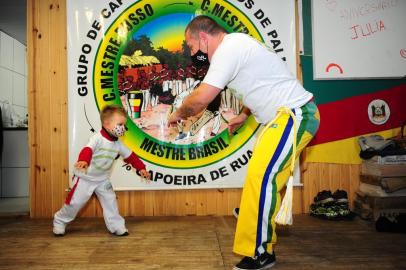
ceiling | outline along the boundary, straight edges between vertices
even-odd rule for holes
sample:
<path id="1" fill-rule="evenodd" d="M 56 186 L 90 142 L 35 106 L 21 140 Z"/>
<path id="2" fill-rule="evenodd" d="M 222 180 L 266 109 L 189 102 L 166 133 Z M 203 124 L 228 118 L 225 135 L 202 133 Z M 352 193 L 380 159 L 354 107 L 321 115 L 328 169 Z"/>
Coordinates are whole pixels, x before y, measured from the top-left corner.
<path id="1" fill-rule="evenodd" d="M 7 0 L 9 1 L 0 0 L 0 30 L 1 30 L 22 43 L 26 46 L 27 20 L 27 14 L 26 10 L 27 0 Z"/>

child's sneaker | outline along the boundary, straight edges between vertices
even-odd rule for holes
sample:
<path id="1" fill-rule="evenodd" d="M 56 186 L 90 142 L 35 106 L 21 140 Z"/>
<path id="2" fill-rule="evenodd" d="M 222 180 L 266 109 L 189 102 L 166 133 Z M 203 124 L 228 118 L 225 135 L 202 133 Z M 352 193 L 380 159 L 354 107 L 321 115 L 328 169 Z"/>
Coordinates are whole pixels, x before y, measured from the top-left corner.
<path id="1" fill-rule="evenodd" d="M 59 236 L 64 236 L 65 234 L 65 228 L 61 227 L 54 226 L 53 229 L 53 234 L 56 236 L 61 237 Z"/>
<path id="2" fill-rule="evenodd" d="M 114 235 L 119 236 L 128 236 L 129 234 L 127 229 L 126 228 L 122 228 L 117 230 L 114 232 Z"/>
<path id="3" fill-rule="evenodd" d="M 276 262 L 275 253 L 270 254 L 266 252 L 265 253 L 260 255 L 260 256 L 254 258 L 248 257 L 244 257 L 238 264 L 234 266 L 233 270 L 261 270 L 268 269 L 274 266 Z"/>
<path id="4" fill-rule="evenodd" d="M 234 208 L 232 212 L 234 216 L 234 217 L 238 219 L 239 213 L 239 208 Z"/>

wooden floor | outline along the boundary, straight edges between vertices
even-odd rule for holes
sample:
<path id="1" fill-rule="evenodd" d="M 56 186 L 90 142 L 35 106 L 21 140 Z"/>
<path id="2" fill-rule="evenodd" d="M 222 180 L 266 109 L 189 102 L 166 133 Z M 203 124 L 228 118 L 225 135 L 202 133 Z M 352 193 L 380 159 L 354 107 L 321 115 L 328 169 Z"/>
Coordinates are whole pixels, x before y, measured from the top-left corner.
<path id="1" fill-rule="evenodd" d="M 126 222 L 131 234 L 126 237 L 116 237 L 107 233 L 102 219 L 92 219 L 80 218 L 71 225 L 64 237 L 54 237 L 51 232 L 51 220 L 31 220 L 27 218 L 4 218 L 0 219 L 0 269 L 98 269 L 102 270 L 109 269 L 119 270 L 132 269 L 218 270 L 229 269 L 241 258 L 231 253 L 236 220 L 232 217 L 179 217 L 127 218 Z M 294 227 L 279 229 L 279 243 L 276 250 L 277 263 L 274 269 L 330 269 L 406 269 L 406 234 L 377 233 L 372 226 L 360 220 L 335 222 L 315 219 L 306 215 L 294 216 Z"/>

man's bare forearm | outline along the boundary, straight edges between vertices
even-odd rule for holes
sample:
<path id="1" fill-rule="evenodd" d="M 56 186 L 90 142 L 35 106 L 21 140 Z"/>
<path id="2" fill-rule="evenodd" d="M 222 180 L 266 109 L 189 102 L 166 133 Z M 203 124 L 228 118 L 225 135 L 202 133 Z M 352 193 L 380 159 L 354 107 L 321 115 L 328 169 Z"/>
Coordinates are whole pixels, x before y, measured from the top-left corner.
<path id="1" fill-rule="evenodd" d="M 176 116 L 182 119 L 185 119 L 191 116 L 196 115 L 204 110 L 213 99 L 220 93 L 220 89 L 206 84 L 202 83 L 199 87 L 194 90 L 190 95 L 186 97 L 183 103 L 179 109 L 175 112 Z"/>
<path id="2" fill-rule="evenodd" d="M 199 112 L 195 112 L 194 108 L 189 106 L 189 105 L 184 104 L 176 111 L 178 115 L 181 119 L 185 119 L 198 113 Z"/>
<path id="3" fill-rule="evenodd" d="M 192 93 L 191 95 L 187 97 L 180 108 L 176 111 L 178 115 L 181 119 L 185 119 L 191 116 L 193 116 L 199 113 L 204 109 L 206 108 L 207 104 L 200 103 L 198 97 Z"/>

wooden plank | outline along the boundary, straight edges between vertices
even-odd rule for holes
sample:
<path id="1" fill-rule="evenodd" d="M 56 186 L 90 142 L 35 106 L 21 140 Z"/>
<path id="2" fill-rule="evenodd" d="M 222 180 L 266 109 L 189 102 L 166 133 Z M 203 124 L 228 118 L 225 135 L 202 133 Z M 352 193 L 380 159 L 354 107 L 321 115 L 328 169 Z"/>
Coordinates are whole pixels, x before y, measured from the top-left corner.
<path id="1" fill-rule="evenodd" d="M 37 169 L 36 165 L 37 155 L 37 147 L 36 143 L 37 141 L 35 129 L 32 127 L 36 126 L 36 108 L 35 104 L 36 92 L 36 79 L 32 72 L 35 68 L 36 48 L 37 48 L 35 34 L 36 34 L 36 30 L 34 26 L 36 17 L 34 13 L 36 9 L 35 5 L 35 1 L 27 1 L 27 63 L 28 69 L 27 80 L 28 102 L 28 106 L 29 110 L 28 117 L 29 126 L 28 127 L 28 141 L 30 156 L 29 162 L 30 166 L 29 171 L 29 179 L 30 201 L 30 216 L 34 218 L 36 206 L 36 201 L 34 196 L 36 188 L 36 178 Z"/>
<path id="2" fill-rule="evenodd" d="M 66 121 L 67 111 L 67 87 L 64 83 L 67 79 L 66 63 L 67 59 L 66 49 L 64 49 L 66 42 L 66 31 L 50 31 L 50 46 L 54 45 L 55 57 L 50 58 L 50 89 L 49 93 L 50 97 L 50 116 L 51 134 L 50 138 L 52 159 L 50 159 L 51 179 L 50 190 L 56 196 L 51 196 L 52 205 L 51 214 L 58 210 L 62 204 L 61 198 L 65 197 L 65 190 L 68 185 L 68 174 L 66 169 L 67 161 L 66 155 L 68 142 L 67 137 Z M 51 24 L 64 24 L 66 21 L 66 15 L 60 10 L 65 10 L 65 1 L 51 1 L 49 5 Z M 60 179 L 62 175 L 62 181 L 55 181 L 55 179 Z M 62 128 L 65 122 L 65 129 Z"/>
<path id="3" fill-rule="evenodd" d="M 293 194 L 293 198 L 292 213 L 295 214 L 299 214 L 303 213 L 303 200 L 302 202 L 303 194 L 303 188 L 301 187 L 294 187 Z"/>
<path id="4" fill-rule="evenodd" d="M 300 39 L 299 37 L 300 33 L 300 28 L 299 21 L 300 23 L 299 9 L 299 5 L 298 0 L 295 0 L 295 34 L 296 58 L 296 74 L 297 72 L 296 78 L 301 82 L 299 83 L 303 84 L 302 67 L 301 69 L 300 53 L 304 53 L 300 51 L 300 43 L 299 45 Z"/>
<path id="5" fill-rule="evenodd" d="M 46 216 L 50 214 L 51 210 L 48 206 L 51 201 L 52 193 L 50 188 L 51 182 L 50 172 L 51 146 L 49 141 L 50 131 L 50 112 L 49 108 L 50 104 L 49 65 L 50 58 L 49 55 L 49 51 L 39 49 L 38 52 L 36 61 L 39 61 L 38 69 L 35 70 L 35 76 L 38 77 L 38 97 L 36 106 L 38 107 L 38 120 L 36 128 L 38 135 L 38 144 L 40 153 L 37 164 L 40 168 L 40 174 L 38 178 L 39 186 L 39 193 L 36 194 L 39 202 L 36 204 L 40 207 L 38 210 L 41 216 Z M 39 2 L 38 3 L 39 12 L 44 16 L 39 16 L 37 24 L 38 33 L 36 37 L 37 39 L 38 48 L 49 47 L 51 43 L 50 40 L 50 14 L 48 10 L 48 0 Z"/>

